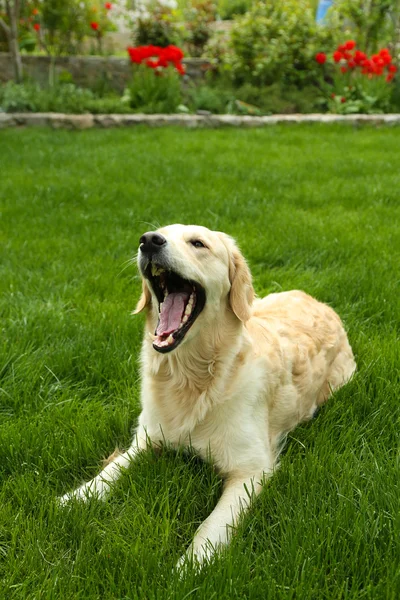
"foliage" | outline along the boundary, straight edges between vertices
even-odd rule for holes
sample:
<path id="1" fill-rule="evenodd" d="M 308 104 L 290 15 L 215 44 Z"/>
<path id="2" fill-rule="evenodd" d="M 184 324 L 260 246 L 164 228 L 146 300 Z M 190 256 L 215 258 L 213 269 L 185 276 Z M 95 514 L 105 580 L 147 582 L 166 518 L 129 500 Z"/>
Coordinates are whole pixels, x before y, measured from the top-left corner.
<path id="1" fill-rule="evenodd" d="M 41 28 L 39 39 L 40 43 L 47 53 L 51 55 L 70 54 L 76 54 L 81 50 L 83 39 L 87 36 L 93 37 L 96 41 L 98 53 L 102 54 L 102 38 L 105 33 L 116 29 L 108 17 L 109 10 L 113 7 L 111 3 L 105 3 L 100 0 L 70 0 L 66 2 L 62 0 L 44 0 L 39 9 L 38 18 Z"/>
<path id="2" fill-rule="evenodd" d="M 133 23 L 133 36 L 136 45 L 152 45 L 164 47 L 173 44 L 180 44 L 180 36 L 178 28 L 175 21 L 175 17 L 173 9 L 161 2 L 156 0 L 155 2 L 151 3 L 149 12 L 141 12 L 138 17 Z"/>
<path id="3" fill-rule="evenodd" d="M 187 92 L 187 102 L 193 110 L 195 112 L 199 110 L 208 111 L 215 114 L 223 114 L 229 112 L 229 107 L 234 99 L 233 91 L 225 87 L 217 87 L 205 84 L 199 86 L 194 85 L 189 88 Z"/>
<path id="4" fill-rule="evenodd" d="M 217 5 L 218 13 L 219 17 L 223 20 L 232 20 L 235 16 L 242 15 L 249 11 L 254 3 L 254 0 L 219 0 Z"/>
<path id="5" fill-rule="evenodd" d="M 189 90 L 188 104 L 192 110 L 206 110 L 214 113 L 247 114 L 251 115 L 266 114 L 281 114 L 308 113 L 315 112 L 318 106 L 318 89 L 310 86 L 299 90 L 294 86 L 283 86 L 278 83 L 267 86 L 256 86 L 250 83 L 246 83 L 238 87 L 234 87 L 224 80 L 224 82 L 194 86 Z"/>
<path id="6" fill-rule="evenodd" d="M 45 50 L 48 55 L 76 54 L 82 51 L 82 43 L 85 37 L 91 37 L 96 41 L 97 51 L 101 54 L 101 42 L 105 33 L 115 30 L 115 27 L 109 18 L 109 13 L 112 8 L 112 3 L 99 0 L 25 0 L 21 6 L 21 17 L 19 21 L 19 44 L 21 49 L 28 51 L 40 49 Z"/>
<path id="7" fill-rule="evenodd" d="M 385 48 L 369 57 L 363 52 L 357 49 L 355 40 L 350 40 L 343 44 L 339 45 L 329 62 L 325 53 L 318 53 L 315 58 L 323 70 L 324 80 L 322 85 L 330 112 L 345 114 L 356 113 L 380 113 L 389 110 L 392 93 L 392 82 L 398 69 L 392 62 L 392 57 L 389 51 Z"/>
<path id="8" fill-rule="evenodd" d="M 322 44 L 326 47 L 333 44 L 334 27 L 327 28 L 316 26 L 314 15 L 307 0 L 267 0 L 257 2 L 247 14 L 237 20 L 231 35 L 231 45 L 233 53 L 229 60 L 234 79 L 239 82 L 247 81 L 261 85 L 271 84 L 278 81 L 301 86 L 314 81 L 317 72 L 314 58 L 314 54 Z"/>
<path id="9" fill-rule="evenodd" d="M 38 84 L 33 83 L 17 84 L 11 81 L 0 87 L 0 110 L 6 112 L 55 112 L 75 114 L 82 113 L 118 113 L 131 112 L 118 96 L 110 95 L 103 98 L 97 97 L 91 90 L 77 87 L 72 83 L 65 83 L 42 89 Z"/>
<path id="10" fill-rule="evenodd" d="M 123 99 L 134 111 L 148 114 L 157 113 L 175 113 L 182 102 L 182 96 L 180 76 L 175 68 L 171 66 L 167 66 L 161 70 L 148 67 L 145 63 L 139 64 L 133 66 L 134 71 L 132 79 L 128 87 L 125 92 Z"/>
<path id="11" fill-rule="evenodd" d="M 358 45 L 363 48 L 369 53 L 376 52 L 380 44 L 392 43 L 393 47 L 399 39 L 400 15 L 400 0 L 336 0 L 333 6 L 330 10 L 330 15 L 341 21 L 343 28 L 347 29 L 348 33 L 357 40 Z"/>
<path id="12" fill-rule="evenodd" d="M 185 21 L 185 40 L 188 45 L 190 56 L 197 57 L 202 55 L 205 46 L 211 36 L 212 32 L 210 24 L 215 21 L 216 15 L 216 6 L 213 0 L 191 0 L 191 1 L 184 13 Z"/>

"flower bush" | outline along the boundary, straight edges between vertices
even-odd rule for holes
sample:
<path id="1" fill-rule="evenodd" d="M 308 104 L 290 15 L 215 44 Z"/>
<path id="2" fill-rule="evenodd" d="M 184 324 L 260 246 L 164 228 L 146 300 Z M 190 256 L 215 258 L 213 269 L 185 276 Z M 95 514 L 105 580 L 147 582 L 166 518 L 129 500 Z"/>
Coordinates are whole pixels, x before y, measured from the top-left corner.
<path id="1" fill-rule="evenodd" d="M 176 46 L 170 45 L 164 48 L 159 46 L 147 45 L 148 46 L 129 47 L 127 50 L 134 68 L 131 84 L 125 92 L 124 98 L 131 108 L 147 113 L 174 113 L 182 101 L 182 95 L 180 77 L 186 73 L 182 61 L 184 55 L 182 50 Z"/>
<path id="2" fill-rule="evenodd" d="M 323 70 L 323 82 L 322 86 L 330 112 L 345 114 L 354 113 L 378 113 L 385 112 L 389 107 L 392 92 L 391 83 L 398 69 L 392 62 L 392 56 L 388 49 L 384 48 L 369 57 L 366 53 L 357 49 L 355 40 L 348 40 L 343 44 L 339 45 L 330 58 L 324 52 L 320 52 L 315 55 L 315 60 Z"/>

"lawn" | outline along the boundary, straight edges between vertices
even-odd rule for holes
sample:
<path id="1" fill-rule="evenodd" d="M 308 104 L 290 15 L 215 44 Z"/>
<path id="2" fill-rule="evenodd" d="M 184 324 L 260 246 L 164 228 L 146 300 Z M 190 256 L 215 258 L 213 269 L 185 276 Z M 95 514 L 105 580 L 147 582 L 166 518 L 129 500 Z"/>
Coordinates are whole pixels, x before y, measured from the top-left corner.
<path id="1" fill-rule="evenodd" d="M 399 337 L 400 301 L 400 130 L 313 125 L 249 130 L 120 129 L 74 132 L 37 129 L 0 132 L 0 309 L 2 333 L 0 347 L 0 599 L 220 599 L 243 598 L 300 599 L 347 598 L 396 599 L 400 597 L 400 492 L 399 488 L 400 362 Z M 278 470 L 239 527 L 229 550 L 210 567 L 179 580 L 172 570 L 198 526 L 216 504 L 222 484 L 210 466 L 192 456 L 165 451 L 160 458 L 145 454 L 121 479 L 108 500 L 59 510 L 54 499 L 98 472 L 103 459 L 117 446 L 126 447 L 139 412 L 138 356 L 144 317 L 129 315 L 139 295 L 140 283 L 132 260 L 142 231 L 172 222 L 197 223 L 233 234 L 250 262 L 258 295 L 299 287 L 333 306 L 344 320 L 359 365 L 356 377 L 333 397 L 313 421 L 296 429 L 290 436 Z"/>

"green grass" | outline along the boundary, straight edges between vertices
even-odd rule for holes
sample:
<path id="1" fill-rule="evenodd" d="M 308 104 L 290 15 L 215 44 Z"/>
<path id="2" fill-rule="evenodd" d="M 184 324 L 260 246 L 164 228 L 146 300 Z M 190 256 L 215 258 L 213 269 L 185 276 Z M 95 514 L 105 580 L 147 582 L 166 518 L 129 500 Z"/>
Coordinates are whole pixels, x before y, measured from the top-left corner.
<path id="1" fill-rule="evenodd" d="M 400 597 L 400 495 L 399 490 L 400 358 L 398 329 L 400 314 L 400 130 L 315 125 L 251 130 L 130 129 L 77 132 L 42 130 L 9 130 L 0 132 L 1 179 L 0 280 L 1 298 L 0 385 L 0 599 L 220 599 L 243 598 L 299 599 L 346 598 L 396 599 Z M 102 459 L 118 446 L 126 447 L 139 412 L 138 356 L 143 320 L 129 315 L 139 295 L 140 283 L 134 266 L 128 265 L 143 230 L 172 222 L 197 223 L 235 235 L 250 263 L 259 295 L 298 287 L 331 304 L 344 319 L 358 363 L 358 375 L 323 408 L 316 419 L 292 432 L 278 471 L 241 524 L 230 548 L 213 566 L 180 582 L 171 570 L 200 523 L 216 504 L 222 485 L 210 467 L 192 456 L 167 452 L 157 459 L 151 454 L 142 457 L 118 483 L 108 501 L 58 510 L 55 498 L 98 472 Z"/>

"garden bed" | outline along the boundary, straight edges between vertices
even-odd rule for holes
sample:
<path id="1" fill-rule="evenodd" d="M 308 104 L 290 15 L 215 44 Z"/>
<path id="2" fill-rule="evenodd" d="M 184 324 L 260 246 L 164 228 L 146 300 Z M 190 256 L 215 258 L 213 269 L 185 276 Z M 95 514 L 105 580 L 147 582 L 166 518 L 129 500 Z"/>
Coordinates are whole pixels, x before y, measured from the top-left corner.
<path id="1" fill-rule="evenodd" d="M 103 128 L 145 125 L 156 127 L 171 125 L 176 125 L 188 128 L 198 128 L 207 127 L 216 128 L 225 126 L 246 128 L 255 127 L 261 127 L 283 123 L 346 123 L 352 125 L 366 124 L 379 125 L 400 125 L 400 114 L 386 114 L 366 115 L 362 114 L 348 115 L 320 114 L 302 114 L 262 116 L 213 115 L 159 114 L 106 114 L 100 115 L 84 114 L 34 113 L 0 113 L 0 128 L 17 127 L 48 126 L 56 129 L 60 128 L 73 129 L 87 129 L 95 127 Z"/>

